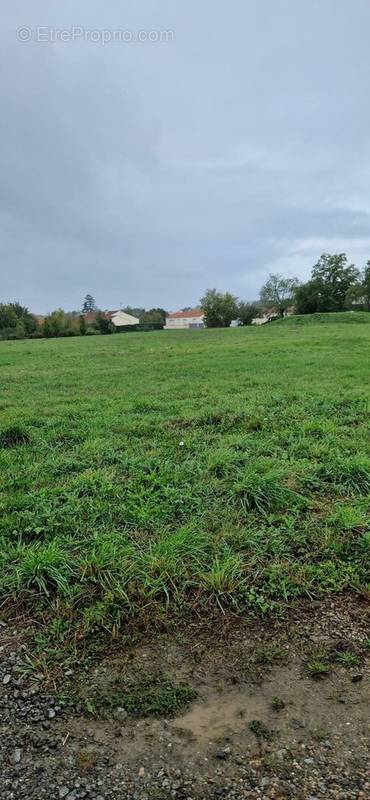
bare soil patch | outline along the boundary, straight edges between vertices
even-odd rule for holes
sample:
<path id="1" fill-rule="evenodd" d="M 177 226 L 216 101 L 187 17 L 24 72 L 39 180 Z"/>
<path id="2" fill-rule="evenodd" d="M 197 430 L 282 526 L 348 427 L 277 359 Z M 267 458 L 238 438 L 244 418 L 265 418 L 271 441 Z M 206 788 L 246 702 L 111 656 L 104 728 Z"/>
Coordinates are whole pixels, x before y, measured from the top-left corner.
<path id="1" fill-rule="evenodd" d="M 87 676 L 67 676 L 56 694 L 43 681 L 21 675 L 22 637 L 4 626 L 0 685 L 2 782 L 0 790 L 1 800 L 17 798 L 107 798 L 145 800 L 156 798 L 291 798 L 305 800 L 322 797 L 345 800 L 369 798 L 369 663 L 368 654 L 369 614 L 366 603 L 340 599 L 335 603 L 301 606 L 286 621 L 256 621 L 225 618 L 222 624 L 187 624 L 175 631 L 147 636 L 138 644 L 124 647 L 94 666 Z M 143 677 L 154 676 L 156 686 L 190 686 L 198 696 L 177 715 L 156 717 L 127 714 L 124 708 L 101 704 L 97 713 L 87 713 L 90 698 L 106 698 L 119 687 L 142 685 Z M 312 679 L 308 668 L 313 658 L 324 660 L 329 669 L 321 679 Z M 345 664 L 338 654 L 345 652 L 356 656 L 354 666 Z M 77 689 L 77 696 L 70 703 L 67 698 Z"/>

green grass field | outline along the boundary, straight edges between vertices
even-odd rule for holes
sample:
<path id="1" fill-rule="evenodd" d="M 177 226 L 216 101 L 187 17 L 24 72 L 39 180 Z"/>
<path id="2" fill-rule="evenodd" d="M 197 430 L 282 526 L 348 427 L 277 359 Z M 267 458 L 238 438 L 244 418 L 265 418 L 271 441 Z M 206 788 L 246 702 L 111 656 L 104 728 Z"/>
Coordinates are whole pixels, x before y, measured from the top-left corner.
<path id="1" fill-rule="evenodd" d="M 368 578 L 370 536 L 369 373 L 370 314 L 334 314 L 318 320 L 294 319 L 260 328 L 155 333 L 0 343 L 1 406 L 0 445 L 1 517 L 0 527 L 0 589 L 3 613 L 32 620 L 39 644 L 62 654 L 70 641 L 87 642 L 97 630 L 116 636 L 130 620 L 142 626 L 166 615 L 227 611 L 281 612 L 294 599 L 348 591 L 364 593 Z"/>

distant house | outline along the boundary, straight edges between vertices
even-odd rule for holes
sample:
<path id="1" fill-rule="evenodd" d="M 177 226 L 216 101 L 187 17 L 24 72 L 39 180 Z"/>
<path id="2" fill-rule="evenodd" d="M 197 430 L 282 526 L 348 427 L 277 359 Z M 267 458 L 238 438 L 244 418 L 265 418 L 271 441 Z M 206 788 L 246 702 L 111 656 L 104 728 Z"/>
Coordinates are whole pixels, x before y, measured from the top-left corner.
<path id="1" fill-rule="evenodd" d="M 174 312 L 167 315 L 166 320 L 165 330 L 192 329 L 199 329 L 204 328 L 204 312 L 200 309 L 189 309 L 191 310 Z"/>
<path id="2" fill-rule="evenodd" d="M 252 325 L 262 325 L 267 323 L 277 318 L 276 315 L 269 315 L 265 315 L 260 317 L 253 318 L 251 322 Z"/>
<path id="3" fill-rule="evenodd" d="M 85 319 L 88 324 L 94 324 L 96 320 L 98 313 L 101 313 L 111 321 L 113 325 L 117 328 L 125 326 L 131 326 L 139 324 L 139 319 L 129 314 L 120 310 L 113 310 L 111 311 L 107 310 L 102 312 L 92 311 L 88 312 L 84 315 Z"/>
<path id="4" fill-rule="evenodd" d="M 120 310 L 114 311 L 106 311 L 105 314 L 111 321 L 115 327 L 135 325 L 139 324 L 139 319 L 125 312 Z"/>
<path id="5" fill-rule="evenodd" d="M 261 317 L 257 317 L 251 320 L 251 324 L 256 325 L 262 325 L 270 322 L 280 318 L 280 314 L 278 309 L 270 309 L 269 311 L 264 313 Z M 283 313 L 283 317 L 287 317 L 294 314 L 294 307 L 290 307 L 285 309 Z"/>

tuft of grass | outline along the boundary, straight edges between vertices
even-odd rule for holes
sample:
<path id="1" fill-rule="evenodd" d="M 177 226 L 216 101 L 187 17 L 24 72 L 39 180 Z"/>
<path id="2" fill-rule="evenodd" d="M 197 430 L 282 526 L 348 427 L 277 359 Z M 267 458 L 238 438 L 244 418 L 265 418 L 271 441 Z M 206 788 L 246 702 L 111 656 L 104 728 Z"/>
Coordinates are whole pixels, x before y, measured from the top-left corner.
<path id="1" fill-rule="evenodd" d="M 271 707 L 273 711 L 278 712 L 279 712 L 285 708 L 285 702 L 280 698 L 276 696 L 274 696 L 271 701 Z"/>
<path id="2" fill-rule="evenodd" d="M 312 656 L 310 660 L 306 663 L 306 672 L 309 677 L 315 680 L 319 680 L 323 678 L 328 676 L 330 672 L 330 666 L 327 659 L 325 655 L 319 653 Z"/>
<path id="3" fill-rule="evenodd" d="M 48 598 L 52 595 L 57 593 L 64 597 L 71 594 L 71 581 L 74 571 L 67 554 L 55 540 L 45 545 L 37 543 L 30 546 L 20 546 L 15 549 L 14 571 L 10 583 L 11 587 L 22 594 L 26 591 L 33 591 Z"/>
<path id="4" fill-rule="evenodd" d="M 318 479 L 325 484 L 331 484 L 340 491 L 350 495 L 368 495 L 370 492 L 370 458 L 360 455 L 347 457 L 337 457 L 330 460 L 319 468 L 316 473 Z"/>
<path id="5" fill-rule="evenodd" d="M 210 565 L 208 570 L 200 572 L 198 577 L 199 583 L 199 588 L 206 600 L 216 603 L 223 610 L 224 605 L 234 600 L 237 601 L 243 589 L 245 570 L 241 557 L 229 552 L 225 552 L 222 556 L 216 556 Z"/>
<path id="6" fill-rule="evenodd" d="M 343 651 L 337 653 L 336 658 L 337 663 L 348 669 L 359 667 L 361 663 L 361 659 L 356 653 L 349 651 Z"/>
<path id="7" fill-rule="evenodd" d="M 264 740 L 270 742 L 274 737 L 274 732 L 272 731 L 260 720 L 253 719 L 249 722 L 248 726 L 250 731 L 255 735 L 258 741 Z"/>
<path id="8" fill-rule="evenodd" d="M 246 513 L 254 510 L 262 514 L 274 511 L 278 511 L 293 504 L 297 504 L 301 499 L 298 493 L 288 488 L 284 483 L 285 473 L 278 469 L 273 469 L 265 473 L 249 466 L 236 484 L 234 492 L 237 499 L 240 503 L 242 510 Z"/>
<path id="9" fill-rule="evenodd" d="M 27 444 L 31 441 L 29 435 L 26 430 L 18 426 L 12 426 L 0 432 L 0 448 L 10 448 Z"/>
<path id="10" fill-rule="evenodd" d="M 320 743 L 325 741 L 330 737 L 330 733 L 329 730 L 323 727 L 317 727 L 319 728 L 313 730 L 312 733 L 312 738 L 316 741 Z"/>
<path id="11" fill-rule="evenodd" d="M 278 662 L 282 659 L 283 655 L 282 650 L 276 645 L 269 645 L 269 646 L 257 649 L 255 656 L 256 662 L 260 664 L 271 665 Z"/>
<path id="12" fill-rule="evenodd" d="M 82 750 L 77 753 L 76 758 L 76 763 L 79 770 L 84 772 L 94 768 L 98 761 L 98 755 L 96 752 L 89 750 Z"/>

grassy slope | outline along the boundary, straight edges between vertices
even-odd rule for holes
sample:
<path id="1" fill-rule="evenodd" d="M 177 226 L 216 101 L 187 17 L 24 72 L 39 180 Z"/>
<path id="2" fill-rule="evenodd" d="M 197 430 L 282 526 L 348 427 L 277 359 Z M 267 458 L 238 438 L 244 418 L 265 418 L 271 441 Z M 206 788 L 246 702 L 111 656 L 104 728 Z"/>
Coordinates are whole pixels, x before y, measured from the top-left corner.
<path id="1" fill-rule="evenodd" d="M 0 526 L 0 591 L 2 600 L 31 608 L 33 618 L 44 619 L 55 642 L 63 641 L 67 631 L 81 638 L 100 626 L 114 632 L 139 610 L 148 620 L 155 614 L 189 607 L 251 607 L 263 612 L 303 594 L 364 590 L 368 573 L 370 464 L 369 451 L 369 388 L 367 380 L 370 326 L 340 324 L 295 326 L 288 323 L 257 329 L 232 329 L 224 331 L 163 332 L 65 340 L 0 343 L 2 446 L 0 450 L 1 519 Z M 18 426 L 30 439 L 12 447 L 11 427 Z"/>
<path id="2" fill-rule="evenodd" d="M 295 315 L 274 321 L 273 325 L 280 324 L 292 326 L 300 325 L 308 325 L 320 323 L 339 324 L 343 323 L 352 325 L 355 324 L 370 324 L 370 314 L 367 312 L 356 311 L 358 312 L 347 311 L 345 312 L 321 312 L 303 315 Z"/>

